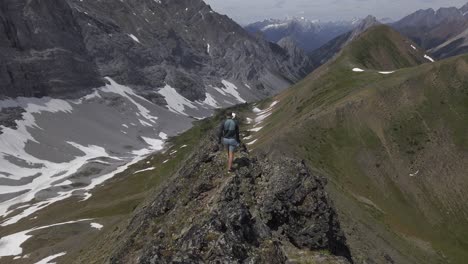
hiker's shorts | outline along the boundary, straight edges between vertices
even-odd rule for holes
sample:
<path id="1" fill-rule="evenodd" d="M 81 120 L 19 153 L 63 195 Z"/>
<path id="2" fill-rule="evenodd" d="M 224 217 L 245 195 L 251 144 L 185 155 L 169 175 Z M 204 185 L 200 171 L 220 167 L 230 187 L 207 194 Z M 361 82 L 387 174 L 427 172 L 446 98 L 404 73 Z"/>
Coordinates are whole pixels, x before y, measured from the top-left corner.
<path id="1" fill-rule="evenodd" d="M 222 141 L 223 145 L 224 145 L 229 148 L 229 151 L 234 152 L 235 150 L 239 145 L 239 144 L 236 139 L 227 138 L 223 138 Z"/>

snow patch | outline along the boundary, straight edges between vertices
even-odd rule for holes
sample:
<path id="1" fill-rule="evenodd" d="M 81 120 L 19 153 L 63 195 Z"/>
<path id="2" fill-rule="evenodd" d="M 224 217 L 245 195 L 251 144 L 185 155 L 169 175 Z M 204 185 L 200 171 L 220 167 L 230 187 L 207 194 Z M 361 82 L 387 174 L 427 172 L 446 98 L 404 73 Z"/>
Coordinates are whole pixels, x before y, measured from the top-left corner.
<path id="1" fill-rule="evenodd" d="M 249 129 L 249 131 L 254 132 L 256 132 L 260 131 L 263 127 L 257 127 L 255 128 Z"/>
<path id="2" fill-rule="evenodd" d="M 37 227 L 27 230 L 16 233 L 10 235 L 4 236 L 0 238 L 0 257 L 7 256 L 16 256 L 22 254 L 23 250 L 21 246 L 24 242 L 28 240 L 33 235 L 29 235 L 31 232 L 52 227 L 69 224 L 72 224 L 86 221 L 90 221 L 92 219 L 83 219 L 81 220 L 64 222 L 40 227 Z"/>
<path id="3" fill-rule="evenodd" d="M 141 43 L 138 38 L 134 35 L 132 34 L 128 34 L 128 36 L 134 40 L 136 42 L 140 43 L 141 45 Z"/>
<path id="4" fill-rule="evenodd" d="M 433 62 L 435 62 L 435 60 L 426 54 L 425 53 L 424 58 L 425 58 L 430 61 Z"/>
<path id="5" fill-rule="evenodd" d="M 359 68 L 353 68 L 352 71 L 355 72 L 364 72 L 364 70 Z"/>
<path id="6" fill-rule="evenodd" d="M 252 145 L 259 139 L 256 139 L 248 143 L 245 144 L 249 145 Z"/>
<path id="7" fill-rule="evenodd" d="M 165 133 L 164 132 L 160 132 L 159 135 L 160 138 L 164 140 L 167 140 L 168 139 L 168 135 Z"/>
<path id="8" fill-rule="evenodd" d="M 66 252 L 62 252 L 60 253 L 46 257 L 47 258 L 42 259 L 39 261 L 34 264 L 54 264 L 57 262 L 49 262 L 59 257 L 66 255 Z"/>
<path id="9" fill-rule="evenodd" d="M 102 225 L 98 223 L 90 223 L 90 226 L 93 228 L 100 230 L 103 228 L 103 225 Z"/>
<path id="10" fill-rule="evenodd" d="M 226 88 L 220 88 L 214 87 L 217 91 L 224 95 L 230 95 L 234 97 L 237 101 L 241 103 L 245 103 L 246 101 L 242 98 L 237 90 L 237 87 L 232 83 L 225 80 L 222 80 L 222 82 L 225 87 Z"/>
<path id="11" fill-rule="evenodd" d="M 211 94 L 207 93 L 205 93 L 206 98 L 205 99 L 203 102 L 205 104 L 211 106 L 215 108 L 219 108 L 220 106 L 219 107 L 218 103 Z"/>
<path id="12" fill-rule="evenodd" d="M 156 123 L 157 117 L 151 115 L 149 110 L 139 103 L 134 100 L 134 98 L 138 98 L 138 99 L 151 104 L 148 100 L 138 95 L 130 88 L 126 86 L 118 84 L 114 80 L 109 77 L 104 78 L 110 82 L 110 84 L 106 84 L 105 88 L 101 88 L 102 93 L 103 92 L 119 94 L 127 99 L 136 106 L 139 112 L 139 114 L 148 120 L 153 123 Z"/>
<path id="13" fill-rule="evenodd" d="M 156 169 L 155 167 L 149 167 L 151 168 L 147 168 L 145 169 L 139 170 L 133 173 L 133 174 L 137 174 L 142 172 L 149 171 Z"/>
<path id="14" fill-rule="evenodd" d="M 396 71 L 379 71 L 380 74 L 384 74 L 385 75 L 394 73 Z"/>
<path id="15" fill-rule="evenodd" d="M 417 48 L 413 45 L 410 46 L 415 50 L 417 50 Z"/>
<path id="16" fill-rule="evenodd" d="M 193 109 L 197 109 L 197 107 L 189 100 L 178 93 L 175 89 L 168 85 L 166 85 L 166 86 L 158 91 L 159 94 L 163 95 L 168 105 L 167 106 L 170 111 L 187 116 L 189 116 L 183 111 L 185 111 L 185 107 L 187 107 Z"/>

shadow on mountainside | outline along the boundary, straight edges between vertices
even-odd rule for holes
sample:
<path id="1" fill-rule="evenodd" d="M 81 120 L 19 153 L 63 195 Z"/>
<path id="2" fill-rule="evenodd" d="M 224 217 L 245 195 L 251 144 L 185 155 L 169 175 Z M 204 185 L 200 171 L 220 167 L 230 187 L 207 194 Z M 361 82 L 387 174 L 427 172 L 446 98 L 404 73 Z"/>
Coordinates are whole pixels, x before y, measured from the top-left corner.
<path id="1" fill-rule="evenodd" d="M 199 145 L 179 170 L 166 185 L 158 190 L 148 204 L 140 209 L 128 225 L 119 245 L 110 259 L 110 263 L 310 263 L 352 263 L 351 255 L 340 227 L 336 213 L 324 189 L 327 180 L 310 172 L 303 162 L 277 155 L 260 155 L 255 157 L 249 154 L 245 145 L 236 153 L 235 172 L 230 174 L 226 172 L 226 154 L 216 142 L 214 131 L 199 143 Z"/>

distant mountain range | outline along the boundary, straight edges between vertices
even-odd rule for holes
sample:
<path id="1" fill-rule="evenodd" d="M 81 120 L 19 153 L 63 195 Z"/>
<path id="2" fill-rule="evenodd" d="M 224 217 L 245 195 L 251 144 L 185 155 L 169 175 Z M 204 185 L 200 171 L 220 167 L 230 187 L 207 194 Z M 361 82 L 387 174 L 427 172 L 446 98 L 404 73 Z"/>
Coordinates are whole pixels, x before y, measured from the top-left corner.
<path id="1" fill-rule="evenodd" d="M 260 33 L 268 40 L 275 43 L 286 37 L 290 37 L 296 41 L 298 46 L 308 53 L 318 48 L 339 35 L 340 35 L 353 29 L 362 20 L 356 19 L 349 21 L 325 22 L 321 22 L 317 20 L 312 21 L 303 17 L 295 18 L 279 19 L 270 19 L 250 24 L 245 27 L 246 30 L 255 34 Z"/>
<path id="2" fill-rule="evenodd" d="M 441 8 L 436 11 L 432 9 L 422 10 L 417 11 L 409 15 L 398 21 L 388 18 L 378 19 L 374 18 L 372 23 L 376 22 L 389 25 L 413 41 L 422 48 L 429 51 L 435 58 L 440 59 L 464 53 L 468 51 L 468 3 L 460 8 L 455 7 Z M 272 42 L 277 43 L 284 38 L 294 41 L 298 47 L 310 54 L 314 63 L 320 62 L 322 63 L 330 58 L 330 54 L 336 54 L 336 51 L 341 49 L 347 40 L 352 40 L 351 34 L 357 35 L 363 30 L 358 30 L 352 33 L 358 26 L 363 26 L 361 22 L 369 23 L 369 17 L 362 19 L 354 19 L 350 21 L 346 21 L 328 22 L 324 23 L 317 20 L 310 20 L 303 17 L 298 18 L 276 19 L 270 19 L 250 24 L 245 27 L 246 30 L 254 34 L 261 34 L 268 40 Z"/>

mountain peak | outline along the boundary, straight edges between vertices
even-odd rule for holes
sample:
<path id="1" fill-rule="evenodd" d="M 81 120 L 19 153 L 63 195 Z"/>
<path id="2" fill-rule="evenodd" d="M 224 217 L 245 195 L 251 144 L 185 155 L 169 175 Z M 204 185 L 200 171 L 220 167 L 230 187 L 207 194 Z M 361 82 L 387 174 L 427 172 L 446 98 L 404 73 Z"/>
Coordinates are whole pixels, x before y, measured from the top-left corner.
<path id="1" fill-rule="evenodd" d="M 381 24 L 377 19 L 375 16 L 369 15 L 359 23 L 357 27 L 353 30 L 350 37 L 348 41 L 348 43 L 354 39 L 365 31 L 369 28 Z"/>
<path id="2" fill-rule="evenodd" d="M 460 8 L 460 10 L 463 14 L 464 15 L 468 15 L 468 1 L 465 5 Z"/>
<path id="3" fill-rule="evenodd" d="M 416 50 L 410 46 L 415 44 L 397 32 L 387 25 L 377 25 L 379 26 L 374 26 L 361 34 L 346 47 L 346 54 L 350 57 L 352 61 L 359 64 L 365 68 L 380 70 L 393 70 L 401 68 L 415 66 L 427 62 L 425 58 L 422 50 Z"/>

